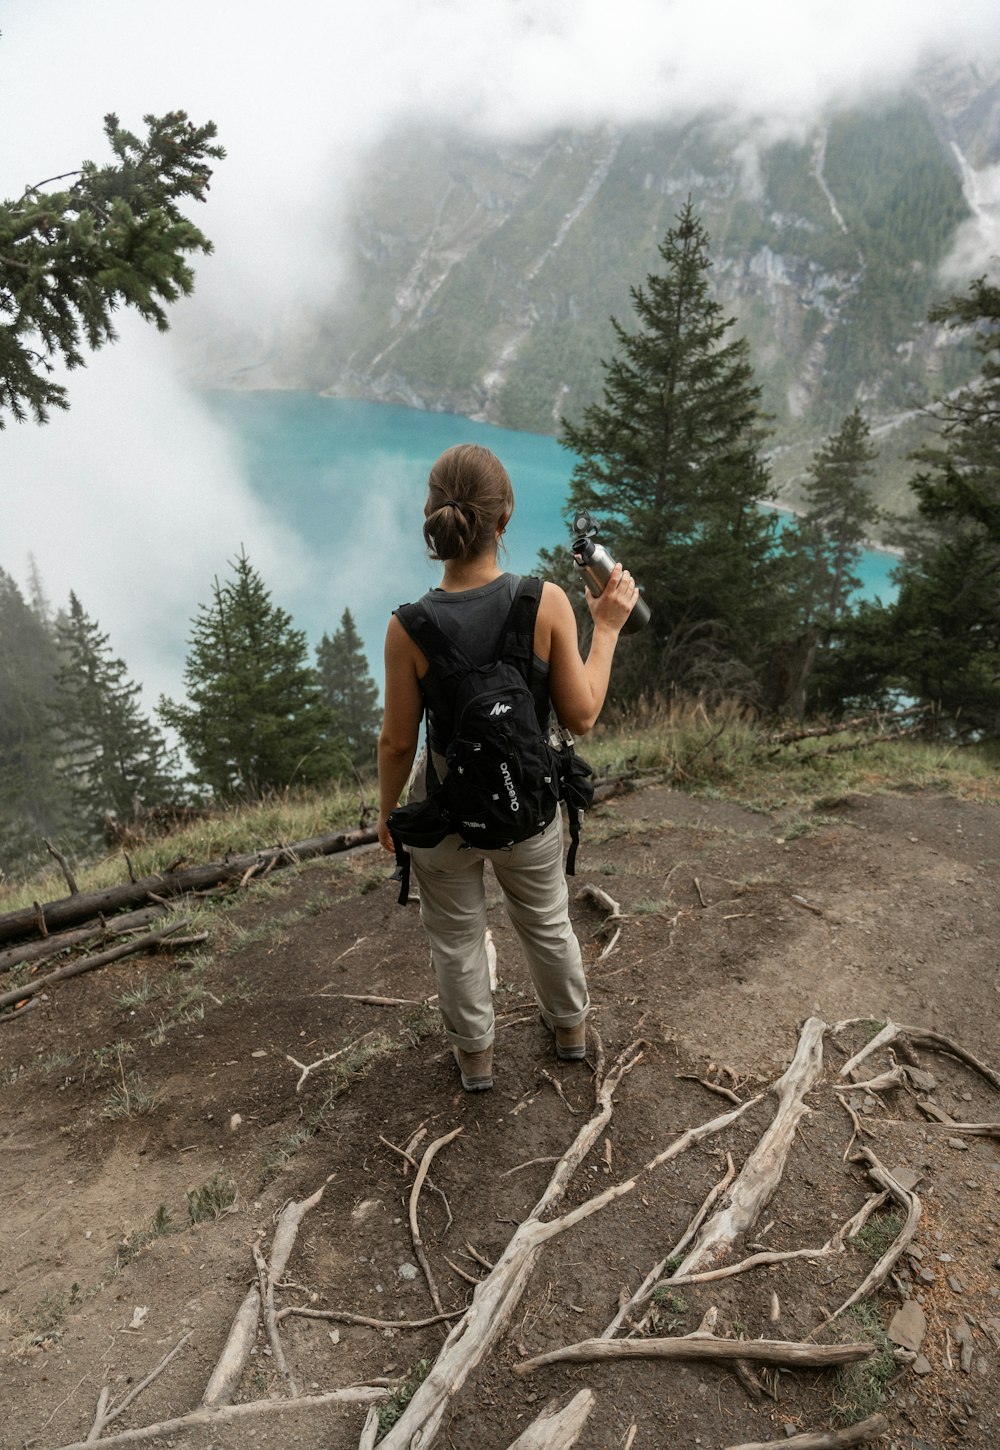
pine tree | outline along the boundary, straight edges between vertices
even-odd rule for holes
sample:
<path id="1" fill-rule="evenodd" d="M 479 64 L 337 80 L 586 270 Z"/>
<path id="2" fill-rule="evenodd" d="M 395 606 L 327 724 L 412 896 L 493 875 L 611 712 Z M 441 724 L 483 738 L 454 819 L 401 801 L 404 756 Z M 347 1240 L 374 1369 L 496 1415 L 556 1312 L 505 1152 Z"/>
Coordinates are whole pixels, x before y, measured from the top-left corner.
<path id="1" fill-rule="evenodd" d="M 85 612 L 75 594 L 70 594 L 68 615 L 58 620 L 56 630 L 62 662 L 56 674 L 56 689 L 52 707 L 62 766 L 86 828 L 95 829 L 108 813 L 123 821 L 134 819 L 138 809 L 168 799 L 175 791 L 174 763 L 159 729 L 143 715 L 139 705 L 140 687 L 128 678 L 125 662 L 111 655 L 109 638 Z"/>
<path id="2" fill-rule="evenodd" d="M 757 659 L 761 643 L 774 636 L 782 616 L 781 565 L 774 552 L 775 519 L 757 507 L 768 491 L 768 474 L 759 452 L 765 425 L 745 339 L 727 339 L 734 322 L 709 294 L 709 238 L 689 201 L 658 250 L 665 269 L 630 292 L 640 328 L 631 333 L 612 318 L 618 352 L 604 367 L 603 402 L 586 408 L 579 426 L 563 420 L 562 444 L 579 456 L 571 478 L 570 507 L 596 510 L 602 517 L 601 540 L 634 574 L 653 612 L 645 651 L 642 684 L 695 683 L 708 672 L 720 689 Z"/>
<path id="3" fill-rule="evenodd" d="M 807 504 L 800 530 L 787 531 L 790 545 L 798 544 L 813 565 L 811 590 L 803 592 L 802 604 L 808 625 L 818 620 L 827 626 L 835 625 L 845 612 L 851 595 L 862 583 L 856 571 L 866 542 L 881 518 L 866 481 L 873 476 L 877 450 L 871 445 L 869 425 L 856 405 L 839 428 L 814 455 L 803 489 Z"/>
<path id="4" fill-rule="evenodd" d="M 913 698 L 939 711 L 946 728 L 982 738 L 1000 738 L 1000 287 L 980 277 L 965 296 L 953 296 L 930 312 L 930 320 L 970 332 L 982 359 L 980 378 L 939 405 L 940 442 L 917 451 L 913 459 L 922 466 L 910 482 L 918 502 L 918 526 L 910 531 L 905 559 L 896 573 L 899 594 L 891 607 L 863 607 L 844 629 L 836 657 L 831 662 L 831 685 L 845 705 Z"/>
<path id="5" fill-rule="evenodd" d="M 362 642 L 349 609 L 345 609 L 340 626 L 331 639 L 324 633 L 316 652 L 323 697 L 332 714 L 335 728 L 345 736 L 352 761 L 360 765 L 372 760 L 379 730 L 378 689 L 370 673 Z"/>
<path id="6" fill-rule="evenodd" d="M 115 114 L 106 115 L 104 128 L 116 162 L 102 167 L 86 160 L 79 171 L 50 179 L 54 183 L 76 178 L 63 190 L 45 191 L 50 181 L 28 187 L 19 199 L 0 202 L 0 429 L 7 409 L 20 422 L 30 414 L 41 424 L 51 407 L 67 408 L 67 390 L 50 376 L 58 359 L 70 369 L 84 364 L 83 347 L 95 350 L 116 338 L 112 318 L 119 307 L 131 307 L 161 330 L 168 328 L 165 306 L 193 289 L 193 271 L 186 257 L 195 252 L 210 253 L 212 244 L 182 213 L 178 204 L 186 198 L 204 201 L 212 171 L 207 161 L 221 159 L 225 151 L 213 143 L 215 124 L 193 125 L 182 110 L 146 118 L 147 135 L 141 139 L 121 127 Z"/>
<path id="7" fill-rule="evenodd" d="M 159 708 L 162 719 L 179 733 L 192 763 L 195 777 L 218 793 L 254 799 L 290 784 L 328 779 L 337 773 L 339 745 L 330 712 L 323 702 L 319 677 L 309 665 L 305 633 L 293 627 L 291 617 L 273 602 L 261 578 L 243 551 L 232 563 L 233 577 L 225 582 L 213 581 L 211 604 L 200 606 L 194 622 L 184 674 L 189 703 L 181 705 L 162 698 Z"/>
<path id="8" fill-rule="evenodd" d="M 15 581 L 0 568 L 0 877 L 25 860 L 39 845 L 43 836 L 60 832 L 72 815 L 67 786 L 57 767 L 57 751 L 49 711 L 59 659 L 54 635 L 46 620 L 25 601 Z"/>

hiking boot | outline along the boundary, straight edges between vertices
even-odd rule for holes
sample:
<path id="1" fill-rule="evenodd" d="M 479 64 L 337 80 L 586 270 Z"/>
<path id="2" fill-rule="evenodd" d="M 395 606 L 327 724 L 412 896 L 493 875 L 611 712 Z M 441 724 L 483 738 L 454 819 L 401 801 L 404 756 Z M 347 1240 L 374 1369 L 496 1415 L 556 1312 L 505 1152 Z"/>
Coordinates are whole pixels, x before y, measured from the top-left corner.
<path id="1" fill-rule="evenodd" d="M 585 1057 L 586 1045 L 586 1023 L 582 1022 L 575 1027 L 564 1027 L 556 1026 L 554 1029 L 557 1057 L 563 1060 L 581 1060 Z"/>
<path id="2" fill-rule="evenodd" d="M 462 1085 L 466 1092 L 478 1092 L 493 1089 L 492 1063 L 494 1047 L 490 1046 L 478 1052 L 468 1052 L 453 1046 L 453 1052 L 459 1067 Z"/>

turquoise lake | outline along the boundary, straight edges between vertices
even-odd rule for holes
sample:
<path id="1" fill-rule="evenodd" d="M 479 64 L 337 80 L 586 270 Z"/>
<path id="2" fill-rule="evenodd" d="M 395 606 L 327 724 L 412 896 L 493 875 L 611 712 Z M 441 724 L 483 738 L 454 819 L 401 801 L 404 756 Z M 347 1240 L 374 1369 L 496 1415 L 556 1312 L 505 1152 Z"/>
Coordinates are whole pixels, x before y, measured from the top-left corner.
<path id="1" fill-rule="evenodd" d="M 440 578 L 440 567 L 425 559 L 421 530 L 426 478 L 436 456 L 455 442 L 476 442 L 492 448 L 507 467 L 515 489 L 516 509 L 507 533 L 508 567 L 521 574 L 533 570 L 539 548 L 569 544 L 565 505 L 573 459 L 552 437 L 508 430 L 449 414 L 299 393 L 211 393 L 204 399 L 211 415 L 230 437 L 253 493 L 295 534 L 312 565 L 313 584 L 293 598 L 274 596 L 314 642 L 337 627 L 345 607 L 350 608 L 366 647 L 374 676 L 381 679 L 381 648 L 390 609 L 417 596 Z M 888 599 L 895 593 L 889 576 L 896 560 L 884 553 L 868 552 L 862 561 L 863 595 Z"/>

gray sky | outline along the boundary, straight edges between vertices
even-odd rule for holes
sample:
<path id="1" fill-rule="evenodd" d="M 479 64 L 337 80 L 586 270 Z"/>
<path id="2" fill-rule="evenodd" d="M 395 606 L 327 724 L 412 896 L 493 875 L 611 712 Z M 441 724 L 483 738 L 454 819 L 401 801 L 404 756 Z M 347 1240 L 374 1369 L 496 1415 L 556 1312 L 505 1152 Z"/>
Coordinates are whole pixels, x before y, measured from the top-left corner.
<path id="1" fill-rule="evenodd" d="M 228 154 L 196 219 L 217 244 L 214 258 L 197 262 L 197 295 L 176 310 L 180 330 L 189 338 L 216 316 L 267 318 L 303 294 L 322 298 L 335 278 L 339 212 L 368 146 L 413 114 L 493 134 L 529 134 L 556 124 L 656 118 L 716 105 L 764 130 L 796 132 L 831 105 L 898 86 L 923 62 L 944 49 L 956 56 L 1000 58 L 1000 6 L 993 0 L 650 0 L 372 0 L 347 6 L 337 1 L 173 0 L 167 7 L 126 0 L 4 0 L 0 41 L 0 195 L 105 154 L 100 121 L 109 109 L 136 130 L 144 113 L 183 107 L 197 121 L 214 119 Z M 177 342 L 123 317 L 120 339 L 70 378 L 71 411 L 43 427 L 10 425 L 0 437 L 0 563 L 23 582 L 31 549 L 51 589 L 74 588 L 149 692 L 177 692 L 187 621 L 242 542 L 282 604 L 324 587 L 305 550 L 273 510 L 251 497 L 238 454 L 182 382 Z M 331 630 L 344 603 L 331 600 Z M 381 642 L 367 641 L 374 662 Z"/>

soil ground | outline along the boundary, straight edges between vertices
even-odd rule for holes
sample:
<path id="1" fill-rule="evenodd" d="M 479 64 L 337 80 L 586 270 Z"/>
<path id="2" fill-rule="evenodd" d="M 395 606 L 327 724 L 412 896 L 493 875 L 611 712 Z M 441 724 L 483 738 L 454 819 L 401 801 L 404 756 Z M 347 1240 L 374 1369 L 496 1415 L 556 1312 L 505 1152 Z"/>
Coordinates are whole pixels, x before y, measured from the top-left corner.
<path id="1" fill-rule="evenodd" d="M 276 1211 L 328 1182 L 322 1201 L 303 1221 L 279 1301 L 397 1321 L 433 1313 L 406 1217 L 414 1174 L 396 1148 L 463 1130 L 436 1158 L 420 1200 L 420 1231 L 446 1309 L 460 1310 L 524 1216 L 593 1105 L 592 1063 L 560 1063 L 534 1009 L 517 944 L 495 889 L 489 914 L 498 954 L 496 1089 L 465 1095 L 427 996 L 434 991 L 416 906 L 398 908 L 389 859 L 375 849 L 297 867 L 217 904 L 208 947 L 196 955 L 134 957 L 49 989 L 40 1009 L 0 1027 L 0 1446 L 48 1450 L 86 1438 L 103 1384 L 120 1401 L 190 1329 L 184 1348 L 106 1433 L 181 1415 L 197 1405 L 254 1270 L 252 1244 L 270 1245 Z M 617 1090 L 613 1120 L 569 1187 L 568 1204 L 631 1176 L 684 1129 L 718 1115 L 727 1106 L 697 1078 L 749 1093 L 774 1081 L 791 1060 L 803 1018 L 866 1019 L 824 1041 L 825 1081 L 813 1091 L 778 1191 L 734 1254 L 822 1245 L 873 1191 L 862 1165 L 843 1159 L 853 1128 L 830 1086 L 844 1060 L 886 1019 L 943 1032 L 997 1069 L 1000 808 L 929 791 L 829 799 L 810 811 L 765 814 L 652 786 L 602 805 L 587 822 L 575 881 L 606 890 L 627 914 L 617 946 L 603 961 L 605 911 L 574 893 L 573 914 L 589 965 L 593 1018 L 608 1060 L 641 1037 L 645 1055 Z M 728 1447 L 837 1425 L 882 1407 L 891 1425 L 883 1445 L 1000 1447 L 1000 1155 L 995 1139 L 953 1136 L 925 1119 L 911 1093 L 896 1089 L 857 1103 L 869 1145 L 889 1169 L 912 1168 L 924 1210 L 913 1245 L 887 1286 L 820 1339 L 878 1339 L 905 1297 L 917 1298 L 926 1316 L 922 1374 L 881 1357 L 872 1373 L 783 1373 L 758 1402 L 727 1368 L 637 1361 L 554 1367 L 520 1378 L 511 1369 L 523 1357 L 602 1333 L 620 1301 L 674 1245 L 732 1155 L 738 1169 L 773 1115 L 768 1098 L 723 1133 L 640 1179 L 636 1190 L 545 1247 L 510 1326 L 456 1399 L 438 1443 L 463 1450 L 507 1448 L 548 1402 L 590 1385 L 597 1400 L 579 1446 L 634 1448 Z M 717 1335 L 803 1339 L 859 1285 L 900 1224 L 880 1212 L 873 1234 L 834 1258 L 801 1259 L 666 1293 L 650 1327 L 662 1336 L 689 1333 L 714 1304 Z M 291 1316 L 281 1325 L 287 1358 L 304 1394 L 409 1371 L 436 1355 L 444 1330 L 375 1328 Z M 172 1436 L 185 1450 L 356 1447 L 363 1407 L 293 1410 Z M 953 1057 L 921 1050 L 936 1104 L 960 1122 L 998 1122 L 1000 1093 Z M 279 1398 L 284 1392 L 262 1331 L 237 1399 Z M 300 1067 L 362 1039 L 362 1045 L 299 1081 Z M 408 1006 L 377 1006 L 350 999 L 360 994 L 411 999 Z M 873 1072 L 892 1066 L 885 1049 L 868 1060 Z"/>

